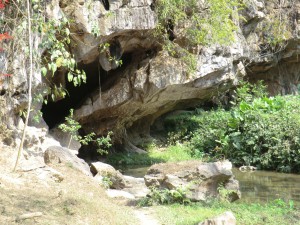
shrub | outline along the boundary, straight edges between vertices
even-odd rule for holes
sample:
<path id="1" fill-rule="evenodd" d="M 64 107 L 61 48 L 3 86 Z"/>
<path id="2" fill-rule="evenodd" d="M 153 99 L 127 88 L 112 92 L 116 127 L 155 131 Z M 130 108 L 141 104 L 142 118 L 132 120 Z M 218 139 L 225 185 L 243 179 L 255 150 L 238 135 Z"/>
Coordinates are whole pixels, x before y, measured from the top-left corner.
<path id="1" fill-rule="evenodd" d="M 151 188 L 150 193 L 144 198 L 140 200 L 138 205 L 141 206 L 161 205 L 178 203 L 183 204 L 190 203 L 190 201 L 186 196 L 187 190 L 183 187 L 182 187 L 175 189 L 171 190 L 167 189 L 163 189 Z"/>
<path id="2" fill-rule="evenodd" d="M 267 97 L 265 88 L 260 81 L 259 85 L 253 85 L 246 83 L 237 89 L 232 108 L 227 111 L 223 109 L 218 109 L 209 111 L 197 110 L 193 113 L 187 113 L 170 117 L 166 121 L 166 128 L 171 135 L 170 139 L 174 142 L 178 142 L 184 139 L 185 145 L 189 146 L 191 155 L 200 158 L 208 156 L 212 159 L 226 158 L 232 161 L 236 166 L 245 165 L 253 165 L 260 169 L 273 170 L 284 172 L 300 172 L 300 96 L 285 96 Z"/>
<path id="3" fill-rule="evenodd" d="M 300 145 L 299 139 L 300 135 L 299 129 L 300 123 L 299 109 L 300 103 L 299 97 L 288 96 L 284 97 L 279 97 L 271 98 L 256 99 L 250 104 L 242 102 L 239 107 L 232 110 L 232 115 L 229 121 L 226 133 L 227 141 L 224 150 L 226 157 L 232 160 L 237 165 L 254 165 L 261 169 L 273 169 L 284 172 L 300 172 L 300 157 L 299 153 Z"/>

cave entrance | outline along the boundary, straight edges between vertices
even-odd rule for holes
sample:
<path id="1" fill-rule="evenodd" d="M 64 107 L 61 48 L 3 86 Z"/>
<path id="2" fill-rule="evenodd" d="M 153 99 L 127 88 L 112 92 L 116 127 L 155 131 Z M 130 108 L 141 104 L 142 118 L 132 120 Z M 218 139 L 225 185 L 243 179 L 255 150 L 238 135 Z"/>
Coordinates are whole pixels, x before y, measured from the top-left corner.
<path id="1" fill-rule="evenodd" d="M 109 0 L 101 0 L 102 3 L 106 11 L 109 11 L 110 7 L 110 5 Z"/>
<path id="2" fill-rule="evenodd" d="M 83 103 L 90 95 L 92 93 L 99 89 L 101 84 L 101 92 L 105 91 L 114 85 L 115 81 L 122 75 L 127 66 L 131 63 L 132 57 L 131 53 L 125 53 L 121 58 L 122 62 L 122 66 L 110 71 L 106 71 L 100 66 L 98 57 L 93 63 L 87 64 L 78 64 L 78 68 L 85 71 L 87 78 L 87 82 L 80 85 L 81 86 L 74 87 L 73 83 L 66 81 L 66 89 L 68 93 L 64 99 L 57 101 L 50 101 L 46 104 L 43 104 L 42 108 L 43 118 L 49 127 L 49 129 L 54 128 L 58 124 L 64 121 L 65 117 L 69 114 L 70 109 L 75 109 L 80 107 Z M 52 98 L 48 96 L 48 100 Z"/>
<path id="3" fill-rule="evenodd" d="M 89 64 L 78 64 L 79 69 L 84 70 L 86 74 L 87 78 L 87 82 L 80 85 L 81 86 L 74 87 L 73 83 L 66 81 L 66 85 L 65 87 L 67 92 L 67 96 L 63 99 L 54 102 L 50 100 L 47 104 L 43 104 L 42 109 L 43 117 L 50 129 L 54 127 L 58 124 L 64 121 L 64 118 L 68 115 L 71 108 L 77 109 L 91 92 L 95 91 L 99 88 L 99 84 L 104 80 L 107 73 L 98 65 L 98 60 L 97 60 Z M 101 76 L 100 78 L 99 73 Z"/>

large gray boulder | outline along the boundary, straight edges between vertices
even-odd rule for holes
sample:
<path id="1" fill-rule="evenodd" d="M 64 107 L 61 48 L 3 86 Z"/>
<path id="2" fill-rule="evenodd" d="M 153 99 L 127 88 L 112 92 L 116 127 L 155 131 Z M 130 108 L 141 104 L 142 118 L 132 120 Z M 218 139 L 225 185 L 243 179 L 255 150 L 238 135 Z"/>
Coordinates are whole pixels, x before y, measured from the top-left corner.
<path id="1" fill-rule="evenodd" d="M 78 154 L 78 150 L 79 150 L 81 146 L 80 142 L 76 140 L 73 137 L 70 141 L 70 134 L 62 131 L 62 130 L 57 127 L 55 127 L 49 131 L 49 134 L 54 137 L 54 139 L 58 141 L 62 147 L 64 147 L 69 148 L 72 152 L 73 153 Z"/>
<path id="2" fill-rule="evenodd" d="M 98 178 L 100 178 L 100 180 L 103 180 L 104 177 L 109 179 L 111 183 L 110 186 L 110 188 L 117 189 L 121 189 L 125 187 L 125 181 L 123 175 L 117 170 L 113 167 L 111 165 L 100 162 L 93 162 L 95 163 L 91 163 L 91 170 L 94 175 L 95 173 L 95 177 Z"/>
<path id="3" fill-rule="evenodd" d="M 51 146 L 45 151 L 44 156 L 44 160 L 46 164 L 65 164 L 70 167 L 74 168 L 87 175 L 90 176 L 92 175 L 90 171 L 90 169 L 87 163 L 83 160 L 79 158 L 72 153 L 70 151 L 68 148 L 66 148 L 58 146 Z"/>
<path id="4" fill-rule="evenodd" d="M 147 196 L 147 193 L 148 195 L 150 191 L 145 184 L 144 179 L 142 178 L 137 178 L 129 176 L 125 176 L 125 175 L 123 176 L 125 180 L 126 186 L 123 190 L 126 191 L 131 194 L 136 198 L 142 198 Z"/>
<path id="5" fill-rule="evenodd" d="M 237 180 L 235 180 L 232 171 L 232 165 L 230 161 L 225 161 L 210 163 L 204 163 L 196 160 L 194 161 L 190 161 L 175 163 L 157 164 L 150 167 L 147 173 L 144 177 L 145 183 L 148 187 L 155 187 L 161 189 L 167 189 L 172 190 L 182 188 L 186 189 L 186 197 L 193 201 L 205 201 L 211 198 L 220 197 L 225 198 L 230 201 L 234 201 L 240 198 L 241 196 L 239 189 L 239 184 Z"/>

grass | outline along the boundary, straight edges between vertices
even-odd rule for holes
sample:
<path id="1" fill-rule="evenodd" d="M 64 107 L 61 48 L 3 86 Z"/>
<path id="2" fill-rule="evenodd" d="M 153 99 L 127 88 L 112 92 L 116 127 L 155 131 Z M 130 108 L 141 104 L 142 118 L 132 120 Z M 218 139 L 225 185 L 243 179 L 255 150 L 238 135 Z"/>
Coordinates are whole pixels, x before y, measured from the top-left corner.
<path id="1" fill-rule="evenodd" d="M 191 155 L 190 155 L 187 147 L 183 145 L 177 144 L 178 145 L 173 145 L 169 146 L 164 150 L 162 151 L 158 149 L 153 149 L 153 150 L 149 152 L 149 157 L 150 157 L 157 160 L 168 162 L 177 162 L 181 161 L 192 160 L 193 159 Z"/>
<path id="2" fill-rule="evenodd" d="M 153 145 L 152 146 L 148 148 L 148 153 L 146 154 L 130 153 L 126 152 L 120 153 L 116 153 L 107 157 L 107 162 L 114 165 L 122 165 L 126 166 L 133 165 L 151 165 L 156 163 L 169 162 L 176 162 L 190 160 L 194 159 L 189 153 L 188 149 L 189 148 L 184 145 L 179 144 L 175 145 L 171 145 L 166 148 L 158 148 L 157 146 Z"/>
<path id="3" fill-rule="evenodd" d="M 223 213 L 226 211 L 232 211 L 235 216 L 237 220 L 237 224 L 248 225 L 256 225 L 265 224 L 274 225 L 278 224 L 283 225 L 289 225 L 291 224 L 296 225 L 300 225 L 300 213 L 295 209 L 290 207 L 281 200 L 277 200 L 267 204 L 260 204 L 254 203 L 250 204 L 240 203 L 222 203 L 214 202 L 208 205 L 204 205 L 199 203 L 195 203 L 190 205 L 184 205 L 176 204 L 165 206 L 153 206 L 153 210 L 156 212 L 157 218 L 162 224 L 169 225 L 188 225 L 197 224 L 205 219 L 214 217 Z"/>

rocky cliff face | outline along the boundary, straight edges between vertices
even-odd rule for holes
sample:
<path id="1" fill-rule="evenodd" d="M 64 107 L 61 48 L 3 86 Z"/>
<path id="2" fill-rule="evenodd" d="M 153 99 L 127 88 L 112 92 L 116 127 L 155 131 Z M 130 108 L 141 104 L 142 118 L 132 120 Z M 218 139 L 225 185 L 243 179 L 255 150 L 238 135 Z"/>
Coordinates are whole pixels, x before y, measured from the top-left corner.
<path id="1" fill-rule="evenodd" d="M 158 23 L 153 0 L 103 0 L 99 1 L 67 0 L 51 0 L 47 8 L 48 16 L 58 18 L 64 14 L 73 21 L 71 26 L 72 50 L 79 64 L 87 73 L 87 84 L 77 89 L 65 84 L 66 74 L 61 74 L 57 82 L 64 83 L 71 96 L 66 100 L 50 104 L 43 107 L 44 117 L 48 123 L 56 123 L 66 115 L 54 119 L 53 112 L 59 113 L 59 108 L 64 108 L 64 114 L 71 107 L 76 107 L 75 116 L 87 133 L 92 131 L 99 135 L 104 134 L 110 130 L 114 131 L 116 139 L 123 141 L 133 148 L 132 142 L 136 144 L 135 140 L 148 136 L 151 124 L 160 116 L 173 110 L 196 106 L 232 88 L 244 77 L 254 81 L 261 79 L 265 80 L 272 94 L 279 93 L 285 94 L 296 93 L 300 74 L 300 67 L 298 61 L 298 55 L 300 51 L 299 31 L 300 27 L 300 4 L 296 1 L 272 1 L 254 0 L 248 1 L 246 7 L 241 13 L 245 20 L 239 24 L 239 28 L 236 32 L 236 40 L 231 46 L 225 47 L 217 46 L 205 47 L 199 46 L 192 51 L 197 56 L 197 67 L 195 73 L 188 73 L 186 67 L 179 58 L 173 57 L 164 51 L 153 34 Z M 266 24 L 276 15 L 284 15 L 288 21 L 289 27 L 283 27 L 289 34 L 288 39 L 280 44 L 270 45 L 270 41 L 265 35 L 266 31 L 272 29 Z M 103 52 L 100 47 L 109 42 L 109 47 Z M 180 46 L 181 41 L 175 38 L 174 42 Z"/>

